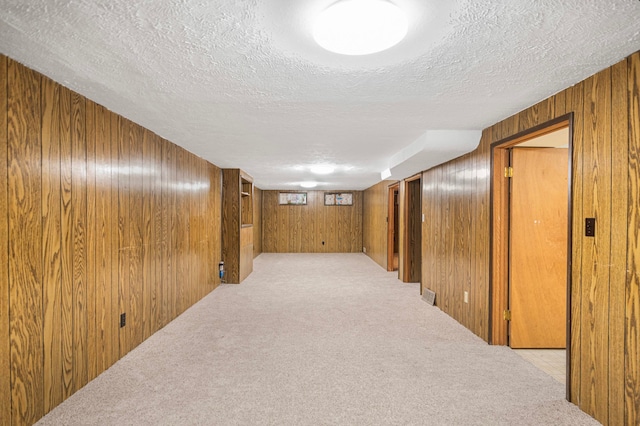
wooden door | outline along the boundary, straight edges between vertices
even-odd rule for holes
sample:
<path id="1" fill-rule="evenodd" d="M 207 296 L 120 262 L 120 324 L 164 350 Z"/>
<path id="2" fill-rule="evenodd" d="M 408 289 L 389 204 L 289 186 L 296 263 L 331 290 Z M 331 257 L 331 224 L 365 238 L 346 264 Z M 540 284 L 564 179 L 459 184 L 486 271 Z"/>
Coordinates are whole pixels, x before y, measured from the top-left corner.
<path id="1" fill-rule="evenodd" d="M 568 212 L 568 150 L 561 148 L 513 148 L 512 153 L 512 167 L 510 213 L 510 271 L 509 308 L 511 312 L 510 333 L 510 347 L 515 348 L 566 348 L 566 307 Z"/>

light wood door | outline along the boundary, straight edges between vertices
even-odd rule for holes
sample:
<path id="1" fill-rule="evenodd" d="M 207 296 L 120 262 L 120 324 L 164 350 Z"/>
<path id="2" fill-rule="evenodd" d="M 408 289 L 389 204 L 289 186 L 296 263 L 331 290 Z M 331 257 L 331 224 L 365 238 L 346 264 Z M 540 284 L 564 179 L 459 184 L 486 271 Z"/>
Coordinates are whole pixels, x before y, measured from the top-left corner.
<path id="1" fill-rule="evenodd" d="M 561 148 L 513 148 L 512 155 L 513 176 L 511 180 L 510 226 L 510 309 L 511 313 L 510 332 L 510 347 L 515 348 L 566 348 L 566 296 L 567 274 L 568 204 L 568 150 Z"/>

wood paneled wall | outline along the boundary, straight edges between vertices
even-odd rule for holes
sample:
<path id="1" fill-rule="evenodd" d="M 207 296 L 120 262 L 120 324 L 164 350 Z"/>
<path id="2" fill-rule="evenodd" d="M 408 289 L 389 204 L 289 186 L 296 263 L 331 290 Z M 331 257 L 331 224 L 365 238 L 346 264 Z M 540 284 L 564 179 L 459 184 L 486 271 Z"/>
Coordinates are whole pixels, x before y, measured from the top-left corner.
<path id="1" fill-rule="evenodd" d="M 239 284 L 250 274 L 253 268 L 253 224 L 243 224 L 243 210 L 249 208 L 249 216 L 244 217 L 246 221 L 255 220 L 255 213 L 252 200 L 248 199 L 248 195 L 242 195 L 243 181 L 252 181 L 252 178 L 240 169 L 222 169 L 222 177 L 223 181 L 222 190 L 222 259 L 225 263 L 225 282 Z"/>
<path id="2" fill-rule="evenodd" d="M 388 214 L 389 192 L 388 187 L 397 181 L 391 181 L 385 180 L 365 190 L 363 194 L 363 246 L 366 250 L 367 255 L 386 270 L 388 265 L 388 243 L 387 239 L 388 221 L 387 223 Z"/>
<path id="3" fill-rule="evenodd" d="M 253 254 L 254 258 L 262 253 L 262 190 L 254 186 L 253 199 Z"/>
<path id="4" fill-rule="evenodd" d="M 423 194 L 422 211 L 425 216 L 422 240 L 422 286 L 436 292 L 436 304 L 444 311 L 456 319 L 483 339 L 488 340 L 488 304 L 489 234 L 489 172 L 490 162 L 488 145 L 481 144 L 477 150 L 458 159 L 423 173 Z M 463 303 L 465 290 L 469 292 L 469 303 Z"/>
<path id="5" fill-rule="evenodd" d="M 119 115 L 0 55 L 0 245 L 0 424 L 32 424 L 218 285 L 217 262 L 220 257 L 221 170 Z M 126 327 L 119 328 L 120 313 L 126 313 Z"/>
<path id="6" fill-rule="evenodd" d="M 324 191 L 307 191 L 307 205 L 279 205 L 279 191 L 263 190 L 263 239 L 262 243 L 264 252 L 293 253 L 323 253 L 362 252 L 362 221 L 363 191 L 347 191 L 353 193 L 353 206 L 324 206 Z"/>
<path id="7" fill-rule="evenodd" d="M 602 423 L 610 425 L 637 425 L 640 421 L 640 330 L 638 326 L 640 319 L 640 238 L 640 52 L 623 61 L 527 109 L 484 130 L 479 147 L 474 151 L 457 159 L 424 172 L 422 210 L 425 215 L 422 244 L 422 286 L 436 292 L 436 302 L 439 307 L 483 339 L 489 340 L 489 282 L 490 144 L 569 113 L 573 114 L 572 248 L 571 359 L 571 400 Z M 587 216 L 597 218 L 596 238 L 583 237 L 584 220 Z M 373 228 L 366 227 L 365 241 L 378 238 L 369 234 Z M 465 290 L 469 292 L 469 304 L 462 302 Z"/>

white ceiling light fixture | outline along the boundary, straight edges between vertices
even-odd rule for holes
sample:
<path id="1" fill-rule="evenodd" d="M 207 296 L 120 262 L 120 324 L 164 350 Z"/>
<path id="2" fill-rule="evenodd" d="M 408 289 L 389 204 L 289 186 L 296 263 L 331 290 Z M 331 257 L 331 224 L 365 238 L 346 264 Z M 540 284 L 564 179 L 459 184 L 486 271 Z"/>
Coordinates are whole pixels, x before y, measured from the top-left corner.
<path id="1" fill-rule="evenodd" d="M 408 28 L 407 18 L 402 10 L 392 3 L 384 0 L 344 0 L 336 3 L 323 11 L 316 21 L 313 33 L 315 41 L 322 47 L 332 52 L 347 55 L 367 55 L 385 50 L 397 44 L 406 36 Z"/>
<path id="2" fill-rule="evenodd" d="M 317 182 L 305 181 L 307 182 L 301 182 L 300 185 L 301 187 L 306 188 L 313 188 L 317 186 Z"/>
<path id="3" fill-rule="evenodd" d="M 335 171 L 335 167 L 330 165 L 324 164 L 318 164 L 320 165 L 315 165 L 310 167 L 310 170 L 312 173 L 324 175 L 333 173 Z"/>
<path id="4" fill-rule="evenodd" d="M 392 176 L 390 169 L 388 168 L 381 172 L 381 180 L 384 180 Z"/>

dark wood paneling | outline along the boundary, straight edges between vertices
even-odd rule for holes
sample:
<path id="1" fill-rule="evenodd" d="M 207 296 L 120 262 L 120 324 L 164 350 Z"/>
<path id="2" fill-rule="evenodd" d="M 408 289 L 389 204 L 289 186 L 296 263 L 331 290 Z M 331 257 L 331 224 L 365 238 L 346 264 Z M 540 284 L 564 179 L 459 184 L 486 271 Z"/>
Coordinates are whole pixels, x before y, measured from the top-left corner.
<path id="1" fill-rule="evenodd" d="M 263 251 L 280 253 L 295 252 L 315 253 L 356 252 L 362 252 L 362 213 L 363 191 L 347 191 L 353 193 L 353 206 L 324 206 L 324 191 L 307 191 L 307 205 L 279 205 L 279 191 L 263 190 Z"/>
<path id="2" fill-rule="evenodd" d="M 421 256 L 422 246 L 422 231 L 421 216 L 422 212 L 421 203 L 421 179 L 418 178 L 402 183 L 405 187 L 405 201 L 406 227 L 404 228 L 406 233 L 404 237 L 405 245 L 400 261 L 404 264 L 402 280 L 406 282 L 420 282 L 421 278 L 421 266 L 422 260 Z"/>
<path id="3" fill-rule="evenodd" d="M 10 337 L 9 296 L 8 262 L 8 207 L 7 184 L 8 173 L 7 154 L 7 96 L 7 57 L 0 55 L 0 420 L 7 424 L 11 424 L 11 396 Z"/>
<path id="4" fill-rule="evenodd" d="M 41 136 L 40 75 L 9 59 L 8 68 L 7 161 L 8 167 L 8 240 L 9 257 L 8 262 L 10 295 L 11 393 L 12 423 L 17 424 L 32 424 L 44 414 L 43 357 L 43 315 L 41 193 Z"/>

